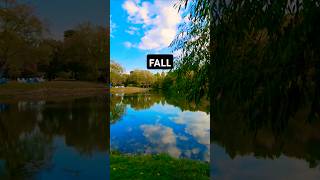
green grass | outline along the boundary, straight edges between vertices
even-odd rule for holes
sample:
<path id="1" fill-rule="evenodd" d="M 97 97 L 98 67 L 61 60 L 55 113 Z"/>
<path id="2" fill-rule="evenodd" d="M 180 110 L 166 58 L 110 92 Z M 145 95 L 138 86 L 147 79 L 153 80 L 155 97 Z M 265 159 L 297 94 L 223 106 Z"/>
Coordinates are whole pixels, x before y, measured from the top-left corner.
<path id="1" fill-rule="evenodd" d="M 112 93 L 121 93 L 130 94 L 134 93 L 145 92 L 149 90 L 149 88 L 132 87 L 125 87 L 123 88 L 111 88 L 110 91 Z"/>
<path id="2" fill-rule="evenodd" d="M 120 179 L 129 180 L 127 179 L 147 180 L 151 179 L 153 180 L 157 179 L 170 180 L 178 179 L 185 180 L 193 179 L 200 180 L 204 179 L 208 180 L 210 176 L 209 163 L 198 161 L 186 159 L 176 159 L 164 154 L 156 155 L 131 155 L 115 154 L 111 154 L 110 159 L 110 175 L 111 179 Z"/>
<path id="3" fill-rule="evenodd" d="M 19 83 L 15 81 L 8 82 L 10 83 L 0 85 L 0 101 L 15 100 L 35 100 L 42 99 L 46 100 L 51 99 L 55 100 L 69 98 L 81 97 L 107 93 L 107 85 L 102 83 L 89 82 L 77 81 L 50 81 L 39 83 L 34 83 L 30 84 L 24 83 Z"/>

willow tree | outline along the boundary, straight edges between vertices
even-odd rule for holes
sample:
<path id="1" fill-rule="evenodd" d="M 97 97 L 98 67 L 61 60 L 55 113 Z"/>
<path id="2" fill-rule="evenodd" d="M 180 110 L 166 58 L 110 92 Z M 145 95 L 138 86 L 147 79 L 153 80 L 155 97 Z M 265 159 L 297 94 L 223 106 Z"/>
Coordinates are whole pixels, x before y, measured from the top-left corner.
<path id="1" fill-rule="evenodd" d="M 178 59 L 177 67 L 172 74 L 175 78 L 173 87 L 178 92 L 188 97 L 189 99 L 198 100 L 203 97 L 208 95 L 209 85 L 209 76 L 208 78 L 210 59 L 210 53 L 209 49 L 210 39 L 210 10 L 209 1 L 205 0 L 187 1 L 189 0 L 181 0 L 176 3 L 176 7 L 181 13 L 186 21 L 180 25 L 178 34 L 171 45 L 178 52 L 180 52 Z"/>
<path id="2" fill-rule="evenodd" d="M 319 119 L 320 106 L 319 102 L 320 94 L 320 63 L 319 59 L 320 37 L 319 30 L 320 6 L 319 2 L 311 0 L 281 1 L 212 1 L 212 40 L 215 44 L 212 55 L 213 61 L 211 75 L 211 91 L 214 104 L 213 112 L 216 112 L 217 119 L 225 119 L 232 118 L 238 120 L 246 120 L 251 128 L 255 129 L 270 125 L 273 131 L 280 132 L 286 127 L 290 119 L 296 116 L 297 112 L 305 111 L 310 112 L 301 119 L 308 121 Z"/>
<path id="3" fill-rule="evenodd" d="M 309 112 L 302 118 L 309 122 L 319 119 L 320 107 L 320 63 L 319 59 L 320 37 L 320 25 L 318 21 L 320 17 L 320 2 L 313 0 L 299 0 L 259 1 L 237 0 L 200 0 L 194 1 L 180 0 L 177 6 L 180 11 L 184 11 L 191 22 L 180 27 L 180 33 L 173 45 L 178 49 L 182 49 L 182 54 L 176 71 L 178 75 L 176 81 L 180 90 L 195 98 L 201 97 L 206 91 L 210 81 L 211 112 L 213 112 L 216 120 L 224 120 L 228 119 L 248 121 L 248 128 L 256 129 L 261 127 L 268 126 L 274 131 L 279 132 L 285 128 L 290 118 L 295 117 L 298 112 L 304 111 Z"/>

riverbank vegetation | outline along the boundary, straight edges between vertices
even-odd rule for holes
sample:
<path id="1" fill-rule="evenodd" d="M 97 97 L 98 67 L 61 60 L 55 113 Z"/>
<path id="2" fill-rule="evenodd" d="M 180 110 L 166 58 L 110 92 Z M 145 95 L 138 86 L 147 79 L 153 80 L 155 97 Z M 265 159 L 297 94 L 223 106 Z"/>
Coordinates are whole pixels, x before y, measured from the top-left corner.
<path id="1" fill-rule="evenodd" d="M 111 166 L 110 171 L 110 175 L 111 179 L 209 179 L 210 172 L 209 163 L 202 162 L 185 159 L 176 159 L 164 154 L 158 155 L 130 155 L 112 154 L 110 157 L 110 164 Z"/>
<path id="2" fill-rule="evenodd" d="M 146 92 L 150 90 L 150 88 L 146 88 L 134 87 L 121 87 L 119 88 L 110 88 L 110 93 L 122 94 L 126 94 L 139 93 Z"/>

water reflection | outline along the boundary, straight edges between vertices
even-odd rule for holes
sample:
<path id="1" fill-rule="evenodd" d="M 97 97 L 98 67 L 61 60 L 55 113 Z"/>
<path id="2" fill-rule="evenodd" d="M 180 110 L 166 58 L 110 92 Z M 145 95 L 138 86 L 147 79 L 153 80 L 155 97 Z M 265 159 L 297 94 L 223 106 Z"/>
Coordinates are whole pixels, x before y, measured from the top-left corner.
<path id="1" fill-rule="evenodd" d="M 260 120 L 247 118 L 237 111 L 221 114 L 216 114 L 218 118 L 214 118 L 211 124 L 212 134 L 211 138 L 213 159 L 212 160 L 212 176 L 218 179 L 309 179 L 313 180 L 320 179 L 320 121 L 315 120 L 310 122 L 308 119 L 310 110 L 308 106 L 299 110 L 289 118 L 269 120 L 263 119 Z"/>
<path id="2" fill-rule="evenodd" d="M 177 158 L 181 157 L 201 160 L 205 161 L 209 161 L 210 127 L 210 120 L 207 106 L 198 106 L 190 102 L 183 100 L 172 99 L 168 96 L 156 93 L 146 94 L 141 94 L 118 96 L 115 95 L 111 96 L 111 149 L 126 153 L 148 153 L 166 153 Z"/>
<path id="3" fill-rule="evenodd" d="M 106 113 L 106 102 L 104 97 L 96 97 L 92 98 L 78 99 L 60 102 L 30 101 L 22 101 L 15 103 L 6 104 L 6 109 L 1 111 L 0 118 L 0 179 L 56 179 L 68 177 L 68 179 L 85 179 L 89 178 L 102 179 L 106 179 L 108 139 Z"/>
<path id="4" fill-rule="evenodd" d="M 154 147 L 149 147 L 144 151 L 147 153 L 152 153 L 157 152 L 155 153 L 167 152 L 172 156 L 177 158 L 180 157 L 181 153 L 180 149 L 177 146 L 176 141 L 176 136 L 177 136 L 174 132 L 172 128 L 167 127 L 160 124 L 156 125 L 147 125 L 145 124 L 140 126 L 143 132 L 143 134 L 147 139 L 153 146 Z"/>

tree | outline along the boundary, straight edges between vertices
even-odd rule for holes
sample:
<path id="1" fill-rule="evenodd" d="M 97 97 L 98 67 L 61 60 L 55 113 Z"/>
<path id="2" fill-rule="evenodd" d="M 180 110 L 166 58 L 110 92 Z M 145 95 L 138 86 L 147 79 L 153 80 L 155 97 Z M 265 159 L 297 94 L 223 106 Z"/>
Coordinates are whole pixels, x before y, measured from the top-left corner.
<path id="1" fill-rule="evenodd" d="M 41 53 L 39 53 L 39 44 L 41 43 L 41 39 L 42 33 L 44 29 L 42 22 L 34 15 L 31 7 L 25 4 L 20 4 L 13 0 L 1 0 L 0 3 L 0 77 L 2 73 L 3 74 L 12 78 L 14 78 L 22 74 L 34 74 L 37 70 L 37 64 L 41 59 Z"/>
<path id="2" fill-rule="evenodd" d="M 215 109 L 220 111 L 221 118 L 228 114 L 243 120 L 255 126 L 262 126 L 269 123 L 273 124 L 275 132 L 282 130 L 297 113 L 302 109 L 309 112 L 308 116 L 303 118 L 307 121 L 313 121 L 319 119 L 320 109 L 319 101 L 320 97 L 320 57 L 319 53 L 320 39 L 319 30 L 320 6 L 318 2 L 310 0 L 296 1 L 258 1 L 250 3 L 243 0 L 229 2 L 223 1 L 214 1 L 212 8 L 214 13 L 212 17 L 212 39 L 216 45 L 213 48 L 212 59 L 213 57 L 211 87 Z M 240 18 L 239 14 L 247 14 Z"/>
<path id="3" fill-rule="evenodd" d="M 175 39 L 172 43 L 171 46 L 175 48 L 176 51 L 180 51 L 182 53 L 178 59 L 177 67 L 174 71 L 176 76 L 175 81 L 175 86 L 170 87 L 180 92 L 190 99 L 199 100 L 204 96 L 208 97 L 209 85 L 209 79 L 210 51 L 209 52 L 210 44 L 210 4 L 208 0 L 199 0 L 193 1 L 183 0 L 179 0 L 176 5 L 179 11 L 183 11 L 185 18 L 191 20 L 187 23 L 182 24 L 179 28 L 179 32 Z"/>
<path id="4" fill-rule="evenodd" d="M 111 61 L 110 66 L 110 80 L 113 86 L 114 85 L 122 85 L 125 81 L 125 77 L 123 76 L 124 70 L 124 68 L 119 64 L 113 61 Z"/>
<path id="5" fill-rule="evenodd" d="M 102 27 L 98 26 L 94 26 L 89 23 L 85 23 L 78 25 L 74 30 L 67 30 L 65 33 L 65 38 L 63 44 L 63 57 L 66 64 L 66 70 L 71 72 L 72 79 L 83 80 L 96 80 L 101 79 L 105 80 L 107 71 L 106 64 L 107 44 L 107 38 L 106 29 Z"/>
<path id="6" fill-rule="evenodd" d="M 44 38 L 42 34 L 46 30 L 44 26 L 37 16 L 33 13 L 33 8 L 27 4 L 24 4 L 19 1 L 11 0 L 0 0 L 0 77 L 4 75 L 12 79 L 19 77 L 41 76 L 45 75 L 50 80 L 59 77 L 70 79 L 82 80 L 107 81 L 107 61 L 109 45 L 108 32 L 106 28 L 99 26 L 95 26 L 89 23 L 82 23 L 72 29 L 66 30 L 64 34 L 64 40 L 62 41 Z"/>
<path id="7" fill-rule="evenodd" d="M 130 77 L 129 75 L 128 80 L 129 84 L 135 84 L 137 86 L 146 87 L 150 87 L 154 82 L 154 78 L 153 74 L 149 71 L 145 70 L 135 70 L 130 72 Z"/>

